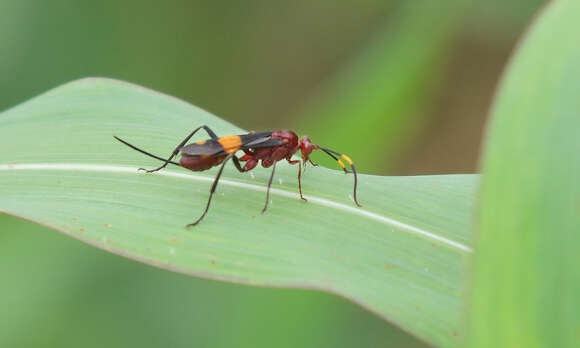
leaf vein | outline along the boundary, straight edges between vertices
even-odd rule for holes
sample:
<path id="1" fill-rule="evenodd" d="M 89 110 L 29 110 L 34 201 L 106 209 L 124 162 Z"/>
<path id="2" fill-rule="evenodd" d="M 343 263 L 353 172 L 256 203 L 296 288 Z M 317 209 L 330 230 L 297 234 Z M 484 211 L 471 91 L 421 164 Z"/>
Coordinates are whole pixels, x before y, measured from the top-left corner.
<path id="1" fill-rule="evenodd" d="M 388 217 L 359 208 L 343 204 L 326 199 L 309 195 L 309 202 L 363 216 L 422 236 L 439 242 L 456 249 L 466 252 L 471 253 L 472 249 L 468 246 L 425 230 Z M 0 171 L 21 170 L 91 171 L 100 172 L 130 173 L 133 174 L 136 172 L 134 167 L 117 166 L 107 165 L 83 164 L 49 163 L 29 163 L 25 164 L 0 164 Z M 211 182 L 213 178 L 191 174 L 181 173 L 166 170 L 155 175 L 159 175 L 188 180 L 206 181 Z M 265 192 L 267 187 L 257 185 L 234 181 L 227 179 L 221 179 L 220 184 Z M 292 198 L 299 198 L 298 194 L 280 189 L 276 188 L 271 188 L 271 194 Z"/>

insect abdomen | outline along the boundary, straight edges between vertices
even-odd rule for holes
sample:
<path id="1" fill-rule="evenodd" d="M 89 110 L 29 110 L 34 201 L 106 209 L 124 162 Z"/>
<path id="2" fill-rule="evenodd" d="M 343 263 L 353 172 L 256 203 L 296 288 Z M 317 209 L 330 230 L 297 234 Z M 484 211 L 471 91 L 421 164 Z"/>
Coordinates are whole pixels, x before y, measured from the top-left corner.
<path id="1" fill-rule="evenodd" d="M 210 156 L 206 155 L 194 156 L 190 156 L 182 155 L 180 162 L 181 166 L 194 171 L 203 171 L 211 168 L 223 162 L 226 156 Z"/>

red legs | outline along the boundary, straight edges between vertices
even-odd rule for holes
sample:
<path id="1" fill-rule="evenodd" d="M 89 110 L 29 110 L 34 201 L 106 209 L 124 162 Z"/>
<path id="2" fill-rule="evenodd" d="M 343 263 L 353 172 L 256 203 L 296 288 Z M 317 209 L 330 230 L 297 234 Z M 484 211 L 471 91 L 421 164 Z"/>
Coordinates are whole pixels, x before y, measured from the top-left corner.
<path id="1" fill-rule="evenodd" d="M 300 160 L 288 160 L 288 162 L 292 165 L 298 164 L 299 165 L 298 178 L 298 182 L 299 188 L 300 198 L 306 202 L 307 200 L 307 199 L 303 197 L 301 185 L 301 180 L 302 164 Z"/>
<path id="2" fill-rule="evenodd" d="M 306 172 L 306 168 L 307 168 L 306 164 L 309 163 L 314 167 L 318 167 L 319 165 L 311 160 L 309 157 L 304 163 L 303 171 L 304 173 Z"/>
<path id="3" fill-rule="evenodd" d="M 267 189 L 266 202 L 264 207 L 262 211 L 262 215 L 267 209 L 269 201 L 270 189 L 273 179 L 277 162 L 276 160 L 275 162 L 274 160 L 272 168 L 273 167 L 272 171 L 268 184 Z"/>
<path id="4" fill-rule="evenodd" d="M 165 163 L 159 167 L 151 170 L 148 170 L 144 168 L 139 168 L 139 170 L 143 170 L 149 173 L 155 172 L 160 170 L 166 167 L 168 163 L 171 163 L 171 160 L 178 154 L 181 149 L 195 134 L 195 133 L 201 129 L 204 129 L 209 135 L 212 139 L 218 139 L 217 135 L 208 127 L 204 125 L 197 128 L 184 139 L 174 150 L 168 159 L 162 161 L 166 162 Z"/>

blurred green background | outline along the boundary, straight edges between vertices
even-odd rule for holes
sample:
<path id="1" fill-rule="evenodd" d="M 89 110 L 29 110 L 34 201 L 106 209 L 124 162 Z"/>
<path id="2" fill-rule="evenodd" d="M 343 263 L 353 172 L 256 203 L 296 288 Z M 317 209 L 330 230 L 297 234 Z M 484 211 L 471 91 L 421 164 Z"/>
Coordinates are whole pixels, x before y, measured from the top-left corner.
<path id="1" fill-rule="evenodd" d="M 103 76 L 123 79 L 182 98 L 248 130 L 292 129 L 310 136 L 315 142 L 351 155 L 361 172 L 388 175 L 399 175 L 477 172 L 480 141 L 495 86 L 518 37 L 544 1 L 536 0 L 491 1 L 449 0 L 442 4 L 427 0 L 298 1 L 184 1 L 150 2 L 140 1 L 4 0 L 0 1 L 0 111 L 63 83 L 86 76 Z M 0 267 L 3 280 L 0 289 L 0 347 L 76 346 L 113 347 L 267 347 L 423 347 L 422 343 L 344 299 L 313 291 L 254 288 L 188 277 L 148 267 L 98 250 L 44 228 L 0 214 Z M 176 142 L 185 135 L 184 130 L 176 129 Z M 30 240 L 38 241 L 31 249 Z"/>

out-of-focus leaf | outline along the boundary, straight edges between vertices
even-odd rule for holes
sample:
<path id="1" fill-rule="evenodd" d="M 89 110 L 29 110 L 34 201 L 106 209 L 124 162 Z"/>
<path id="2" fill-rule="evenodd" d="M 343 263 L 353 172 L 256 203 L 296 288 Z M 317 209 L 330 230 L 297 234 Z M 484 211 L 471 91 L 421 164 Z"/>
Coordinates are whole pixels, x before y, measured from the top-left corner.
<path id="1" fill-rule="evenodd" d="M 580 339 L 580 296 L 580 256 L 578 249 L 580 242 L 580 103 L 580 46 L 577 39 L 580 34 L 580 1 L 553 1 L 535 22 L 511 63 L 496 99 L 486 150 L 482 188 L 481 213 L 472 289 L 471 324 L 470 344 L 474 347 L 577 347 Z"/>

